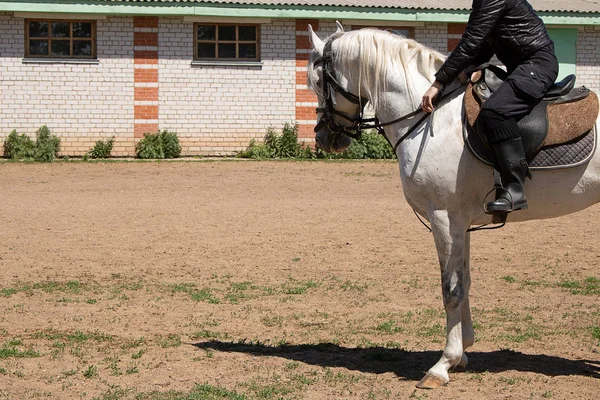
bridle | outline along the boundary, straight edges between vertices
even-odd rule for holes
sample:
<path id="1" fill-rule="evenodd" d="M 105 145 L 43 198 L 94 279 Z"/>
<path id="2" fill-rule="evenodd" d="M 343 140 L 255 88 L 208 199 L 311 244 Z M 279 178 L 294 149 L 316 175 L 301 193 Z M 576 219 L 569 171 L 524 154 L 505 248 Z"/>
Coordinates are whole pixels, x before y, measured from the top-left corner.
<path id="1" fill-rule="evenodd" d="M 320 107 L 315 110 L 322 115 L 314 129 L 315 134 L 325 125 L 331 133 L 333 142 L 339 133 L 355 139 L 360 139 L 363 130 L 375 129 L 387 139 L 395 154 L 398 147 L 409 135 L 415 131 L 430 114 L 425 112 L 419 107 L 414 111 L 403 116 L 388 122 L 382 123 L 378 120 L 377 115 L 373 118 L 363 118 L 365 104 L 368 102 L 368 99 L 357 96 L 344 88 L 337 80 L 333 69 L 332 44 L 337 37 L 334 37 L 327 41 L 324 47 L 322 57 L 314 61 L 313 65 L 322 64 L 323 73 L 322 78 L 323 96 L 325 100 L 325 107 Z M 411 118 L 420 114 L 424 114 L 404 135 L 397 140 L 395 144 L 391 143 L 383 128 Z M 333 96 L 335 93 L 339 93 L 349 101 L 358 105 L 360 110 L 358 114 L 354 116 L 349 116 L 335 109 L 334 105 Z M 443 93 L 439 98 L 438 103 L 445 99 L 463 86 L 461 85 L 447 93 Z M 336 115 L 350 122 L 352 124 L 347 126 L 341 125 L 333 120 Z"/>
<path id="2" fill-rule="evenodd" d="M 331 48 L 333 40 L 330 40 L 325 44 L 322 57 L 316 60 L 313 65 L 322 64 L 323 73 L 322 77 L 323 95 L 325 102 L 325 107 L 315 109 L 317 113 L 322 113 L 321 117 L 314 129 L 315 134 L 324 126 L 336 137 L 340 133 L 355 139 L 359 139 L 361 135 L 361 125 L 364 121 L 363 114 L 365 105 L 368 101 L 368 99 L 357 96 L 343 88 L 334 76 L 335 71 L 332 71 L 332 55 Z M 340 94 L 352 103 L 359 105 L 360 111 L 358 115 L 352 117 L 336 110 L 334 106 L 333 96 L 335 92 Z M 352 123 L 352 125 L 348 126 L 341 125 L 333 120 L 336 115 Z"/>

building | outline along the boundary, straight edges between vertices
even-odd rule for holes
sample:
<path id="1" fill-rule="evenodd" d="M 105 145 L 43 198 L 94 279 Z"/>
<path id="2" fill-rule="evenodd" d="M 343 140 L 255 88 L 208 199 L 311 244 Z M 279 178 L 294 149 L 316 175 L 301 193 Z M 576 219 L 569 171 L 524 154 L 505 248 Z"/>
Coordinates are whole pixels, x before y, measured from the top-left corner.
<path id="1" fill-rule="evenodd" d="M 136 141 L 146 133 L 165 129 L 178 133 L 185 155 L 230 155 L 246 147 L 252 138 L 262 138 L 269 126 L 282 127 L 285 122 L 297 121 L 301 127 L 300 136 L 309 140 L 315 121 L 315 97 L 306 88 L 305 69 L 310 48 L 307 32 L 309 22 L 323 36 L 333 33 L 337 19 L 348 29 L 372 26 L 394 29 L 444 53 L 452 49 L 458 41 L 468 17 L 471 0 L 320 0 L 214 0 L 210 1 L 192 0 L 32 0 L 0 1 L 0 138 L 2 142 L 12 129 L 34 136 L 40 125 L 46 125 L 62 139 L 62 152 L 66 155 L 83 155 L 99 139 L 115 138 L 113 156 L 133 156 Z M 576 71 L 579 83 L 600 92 L 600 3 L 583 0 L 529 0 L 545 21 L 557 46 L 562 75 Z"/>

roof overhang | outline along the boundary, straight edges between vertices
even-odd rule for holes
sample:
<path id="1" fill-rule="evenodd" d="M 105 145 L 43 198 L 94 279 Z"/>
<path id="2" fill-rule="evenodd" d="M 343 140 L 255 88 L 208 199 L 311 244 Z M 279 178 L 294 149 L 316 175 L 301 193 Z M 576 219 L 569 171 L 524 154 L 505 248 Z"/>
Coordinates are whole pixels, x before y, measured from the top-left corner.
<path id="1" fill-rule="evenodd" d="M 37 13 L 114 15 L 147 16 L 182 16 L 272 18 L 360 20 L 383 21 L 387 20 L 413 22 L 466 23 L 469 15 L 469 10 L 426 10 L 356 7 L 289 6 L 241 5 L 179 2 L 154 3 L 148 2 L 102 2 L 81 0 L 75 1 L 30 0 L 12 1 L 0 0 L 0 12 Z M 540 12 L 539 14 L 547 25 L 600 25 L 600 15 L 596 13 Z"/>

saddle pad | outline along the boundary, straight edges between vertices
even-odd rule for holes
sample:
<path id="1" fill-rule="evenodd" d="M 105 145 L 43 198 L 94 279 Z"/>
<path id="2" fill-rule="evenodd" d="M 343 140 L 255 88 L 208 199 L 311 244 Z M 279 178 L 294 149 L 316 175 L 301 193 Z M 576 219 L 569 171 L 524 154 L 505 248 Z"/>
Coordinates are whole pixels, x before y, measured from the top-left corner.
<path id="1" fill-rule="evenodd" d="M 581 165 L 589 161 L 594 154 L 597 144 L 597 127 L 595 127 L 579 138 L 570 142 L 552 146 L 545 146 L 527 160 L 530 168 L 533 170 L 547 170 L 573 167 Z M 465 141 L 475 156 L 488 165 L 494 165 L 494 156 L 493 151 L 482 142 L 480 135 L 473 131 L 470 127 L 465 118 L 463 133 Z"/>
<path id="2" fill-rule="evenodd" d="M 532 143 L 524 143 L 527 152 L 532 152 L 543 146 L 550 146 L 571 141 L 581 137 L 587 133 L 595 125 L 599 110 L 599 103 L 597 95 L 593 92 L 589 92 L 589 95 L 583 99 L 575 101 L 549 104 L 547 108 L 548 126 L 548 133 L 545 139 L 539 136 L 538 146 L 528 146 Z M 469 84 L 465 93 L 464 103 L 467 122 L 472 129 L 480 113 L 480 102 L 473 92 L 473 85 Z M 535 118 L 544 118 L 546 115 L 536 115 Z M 541 111 L 541 107 L 536 107 L 535 111 Z M 522 122 L 525 122 L 526 117 Z"/>
<path id="3" fill-rule="evenodd" d="M 595 124 L 599 111 L 599 104 L 598 97 L 595 92 L 590 92 L 586 98 L 578 101 L 555 104 L 550 104 L 548 108 L 548 117 L 549 127 L 548 135 L 542 146 L 549 146 L 569 141 L 576 132 L 586 132 Z M 569 135 L 570 131 L 573 134 Z"/>

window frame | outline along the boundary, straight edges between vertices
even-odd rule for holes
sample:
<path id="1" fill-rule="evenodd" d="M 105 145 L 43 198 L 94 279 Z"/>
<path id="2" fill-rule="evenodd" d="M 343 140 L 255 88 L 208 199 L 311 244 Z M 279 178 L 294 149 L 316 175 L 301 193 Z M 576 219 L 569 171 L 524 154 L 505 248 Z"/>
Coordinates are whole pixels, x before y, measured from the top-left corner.
<path id="1" fill-rule="evenodd" d="M 25 28 L 24 58 L 27 59 L 67 60 L 97 60 L 97 20 L 79 19 L 56 19 L 34 18 L 24 20 Z M 38 54 L 30 55 L 30 40 L 47 40 L 49 53 L 51 52 L 52 38 L 50 30 L 51 24 L 58 22 L 69 23 L 69 30 L 70 34 L 68 38 L 55 38 L 56 41 L 69 41 L 69 55 L 53 55 L 51 54 L 43 55 Z M 48 37 L 30 37 L 29 22 L 44 22 L 48 23 Z M 90 41 L 92 46 L 92 55 L 73 55 L 73 42 L 76 40 Z M 90 23 L 92 31 L 90 38 L 81 37 L 73 37 L 73 23 Z"/>
<path id="2" fill-rule="evenodd" d="M 193 45 L 194 47 L 193 61 L 206 62 L 227 62 L 232 63 L 257 62 L 261 62 L 261 39 L 261 24 L 243 23 L 227 23 L 205 22 L 195 22 L 193 31 L 194 39 Z M 218 55 L 218 47 L 219 43 L 228 44 L 235 44 L 236 52 L 236 58 L 220 58 Z M 239 26 L 250 26 L 256 28 L 256 39 L 253 41 L 239 41 Z M 218 36 L 219 28 L 223 26 L 234 26 L 236 29 L 236 37 L 235 41 L 229 40 L 220 41 Z M 198 26 L 215 26 L 215 40 L 198 40 Z M 256 58 L 245 58 L 239 57 L 239 44 L 254 44 L 256 47 Z M 214 43 L 215 47 L 215 57 L 199 57 L 198 45 L 202 43 Z"/>

